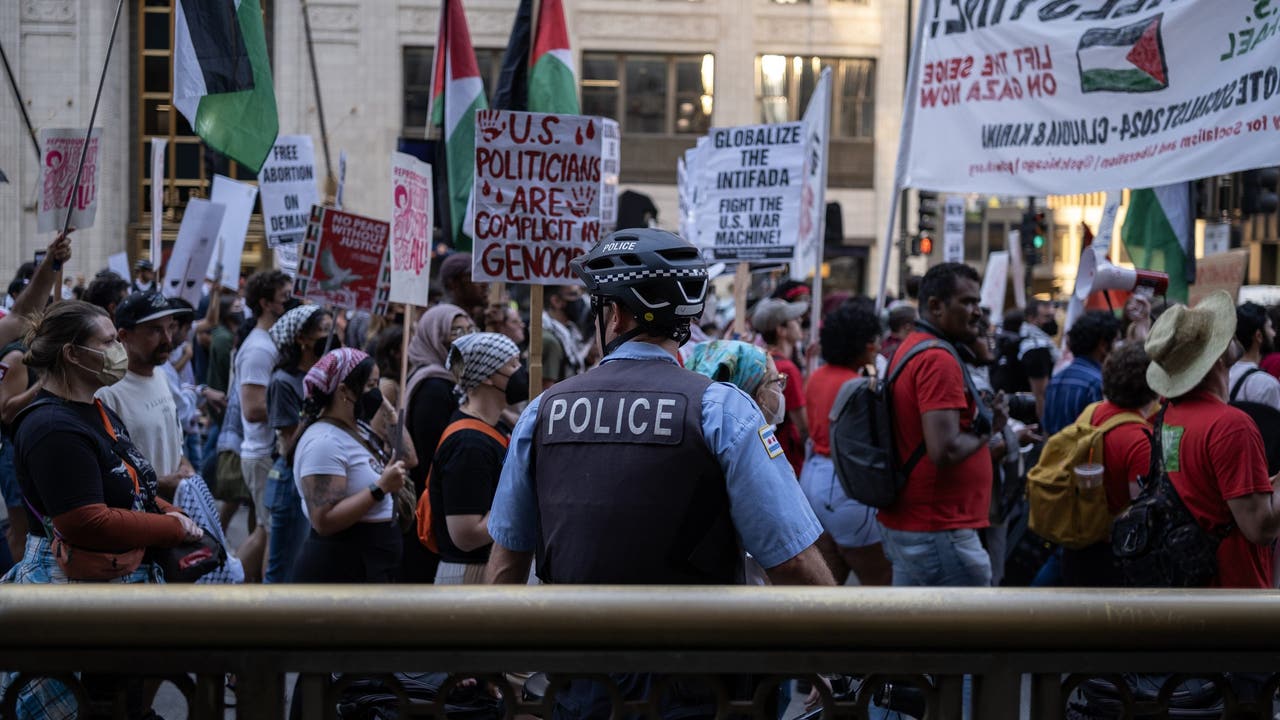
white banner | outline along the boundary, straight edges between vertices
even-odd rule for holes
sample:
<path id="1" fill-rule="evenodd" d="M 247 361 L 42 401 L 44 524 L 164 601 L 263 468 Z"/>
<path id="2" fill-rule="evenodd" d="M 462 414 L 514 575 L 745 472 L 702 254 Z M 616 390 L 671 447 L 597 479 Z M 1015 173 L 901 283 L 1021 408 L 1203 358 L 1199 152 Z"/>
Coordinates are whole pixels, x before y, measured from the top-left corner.
<path id="1" fill-rule="evenodd" d="M 158 271 L 162 263 L 162 252 L 163 194 L 165 183 L 165 166 L 167 150 L 167 139 L 161 138 L 151 138 L 151 229 L 149 259 L 153 264 L 154 268 Z"/>
<path id="2" fill-rule="evenodd" d="M 426 307 L 429 302 L 428 284 L 432 250 L 432 216 L 433 202 L 431 166 L 408 154 L 396 152 L 392 154 L 392 214 L 390 246 L 390 284 L 389 301 Z"/>
<path id="3" fill-rule="evenodd" d="M 37 232 L 61 232 L 65 221 L 67 208 L 71 207 L 71 228 L 84 229 L 92 226 L 96 216 L 98 188 L 98 173 L 101 145 L 101 128 L 93 128 L 79 183 L 74 196 L 72 190 L 86 134 L 85 129 L 45 129 L 40 132 L 41 157 L 41 177 L 37 199 Z"/>
<path id="4" fill-rule="evenodd" d="M 577 282 L 568 263 L 594 246 L 602 237 L 605 214 L 602 204 L 605 180 L 603 139 L 617 136 L 616 123 L 598 117 L 487 110 L 476 112 L 473 278 L 476 282 L 495 281 L 522 284 L 561 284 Z"/>
<path id="5" fill-rule="evenodd" d="M 944 207 L 943 242 L 943 254 L 944 262 L 964 262 L 965 218 L 965 198 L 958 195 L 947 196 Z"/>
<path id="6" fill-rule="evenodd" d="M 902 185 L 930 190 L 1019 195 L 1074 194 L 1119 187 L 1150 187 L 1280 163 L 1280 77 L 1275 3 L 1232 0 L 1167 3 L 1024 0 L 1017 2 L 953 2 L 921 2 L 919 56 L 908 84 L 908 113 L 904 113 L 904 137 L 909 146 Z"/>
<path id="7" fill-rule="evenodd" d="M 191 198 L 187 204 L 171 256 L 167 264 L 161 291 L 167 297 L 181 297 L 195 306 L 199 305 L 203 291 L 205 271 L 214 253 L 226 208 L 222 204 L 199 198 Z"/>
<path id="8" fill-rule="evenodd" d="M 712 129 L 709 141 L 699 152 L 698 167 L 695 177 L 700 186 L 695 220 L 699 245 L 716 260 L 791 260 L 795 254 L 796 237 L 799 227 L 805 148 L 804 125 L 800 122 Z"/>
<path id="9" fill-rule="evenodd" d="M 119 252 L 108 256 L 107 262 L 108 264 L 107 269 L 116 273 L 122 278 L 127 281 L 131 281 L 132 277 L 127 252 Z"/>
<path id="10" fill-rule="evenodd" d="M 811 274 L 819 278 L 822 254 L 826 203 L 825 196 L 827 180 L 827 142 L 832 84 L 830 68 L 824 68 L 802 118 L 804 133 L 804 152 L 799 226 L 794 257 L 791 263 L 791 278 L 804 282 Z M 821 296 L 820 289 L 813 293 L 816 302 Z"/>
<path id="11" fill-rule="evenodd" d="M 983 274 L 980 294 L 981 298 L 981 306 L 989 309 L 993 317 L 998 319 L 1003 315 L 1008 278 L 1009 266 L 1009 253 L 1005 251 L 996 251 L 989 253 L 986 268 Z"/>
<path id="12" fill-rule="evenodd" d="M 273 248 L 283 243 L 298 243 L 303 239 L 309 222 L 311 206 L 320 202 L 315 176 L 315 162 L 312 138 L 308 135 L 281 135 L 277 139 L 258 176 L 262 202 L 263 218 L 268 245 Z M 296 248 L 292 254 L 296 258 Z"/>
<path id="13" fill-rule="evenodd" d="M 221 263 L 221 283 L 224 288 L 238 289 L 242 253 L 249 221 L 254 209 L 258 190 L 256 186 L 238 182 L 220 175 L 215 175 L 212 184 L 211 201 L 226 206 L 218 236 L 221 258 L 216 255 L 210 258 L 205 277 L 212 281 L 217 281 L 217 266 Z"/>

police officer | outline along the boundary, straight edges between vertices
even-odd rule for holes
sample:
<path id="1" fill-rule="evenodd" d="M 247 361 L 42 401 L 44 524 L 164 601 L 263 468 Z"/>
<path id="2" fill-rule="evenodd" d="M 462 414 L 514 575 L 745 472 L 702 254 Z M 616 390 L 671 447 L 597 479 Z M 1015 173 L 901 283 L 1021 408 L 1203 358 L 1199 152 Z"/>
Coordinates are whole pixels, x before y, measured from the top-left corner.
<path id="1" fill-rule="evenodd" d="M 679 346 L 688 338 L 690 321 L 702 316 L 708 283 L 706 265 L 695 248 L 670 232 L 648 228 L 617 231 L 571 265 L 586 285 L 605 351 L 601 366 L 555 385 L 529 404 L 516 424 L 489 520 L 494 543 L 485 579 L 492 583 L 524 583 L 536 553 L 538 578 L 547 583 L 655 584 L 731 584 L 743 581 L 743 548 L 757 560 L 775 584 L 833 584 L 833 578 L 813 544 L 821 531 L 770 426 L 752 400 L 737 388 L 682 369 L 676 359 Z M 609 708 L 573 692 L 557 695 L 560 717 L 598 716 Z M 624 694 L 642 690 L 635 675 L 619 683 Z"/>

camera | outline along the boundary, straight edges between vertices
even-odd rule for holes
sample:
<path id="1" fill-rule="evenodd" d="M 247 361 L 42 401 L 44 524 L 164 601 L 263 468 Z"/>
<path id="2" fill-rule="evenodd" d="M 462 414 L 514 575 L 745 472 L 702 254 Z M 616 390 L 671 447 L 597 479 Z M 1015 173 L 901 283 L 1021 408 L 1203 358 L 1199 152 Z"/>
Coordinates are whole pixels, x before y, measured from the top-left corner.
<path id="1" fill-rule="evenodd" d="M 1036 403 L 1035 396 L 1028 392 L 1018 392 L 1006 396 L 1009 417 L 1022 423 L 1030 425 L 1039 422 L 1036 410 Z"/>

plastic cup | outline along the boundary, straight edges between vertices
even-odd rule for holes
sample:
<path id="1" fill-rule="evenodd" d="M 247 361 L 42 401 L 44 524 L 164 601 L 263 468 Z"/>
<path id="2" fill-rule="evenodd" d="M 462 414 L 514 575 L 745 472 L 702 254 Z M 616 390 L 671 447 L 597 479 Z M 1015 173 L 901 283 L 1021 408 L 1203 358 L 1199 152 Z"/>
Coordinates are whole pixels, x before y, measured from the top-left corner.
<path id="1" fill-rule="evenodd" d="M 1087 463 L 1075 466 L 1073 470 L 1075 480 L 1077 487 L 1084 489 L 1094 488 L 1102 485 L 1104 480 L 1104 468 L 1101 464 L 1093 463 Z"/>

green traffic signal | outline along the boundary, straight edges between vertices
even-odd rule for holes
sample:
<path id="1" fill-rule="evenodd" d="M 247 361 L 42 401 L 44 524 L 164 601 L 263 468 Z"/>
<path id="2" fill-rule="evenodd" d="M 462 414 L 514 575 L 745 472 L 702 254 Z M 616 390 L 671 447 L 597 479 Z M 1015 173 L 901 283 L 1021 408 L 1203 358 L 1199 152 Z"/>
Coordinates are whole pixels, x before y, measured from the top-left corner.
<path id="1" fill-rule="evenodd" d="M 1036 234 L 1033 238 L 1033 246 L 1037 249 L 1043 249 L 1045 242 L 1044 236 L 1040 234 Z"/>

